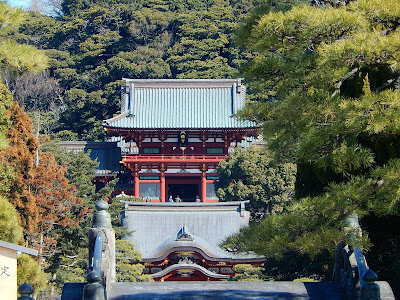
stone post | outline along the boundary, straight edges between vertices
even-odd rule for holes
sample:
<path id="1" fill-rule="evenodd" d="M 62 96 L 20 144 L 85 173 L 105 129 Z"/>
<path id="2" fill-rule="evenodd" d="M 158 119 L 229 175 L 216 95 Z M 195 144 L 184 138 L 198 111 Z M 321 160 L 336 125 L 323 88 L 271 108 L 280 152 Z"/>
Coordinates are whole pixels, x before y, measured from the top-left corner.
<path id="1" fill-rule="evenodd" d="M 86 277 L 88 284 L 85 285 L 83 291 L 83 295 L 82 300 L 105 300 L 105 292 L 104 287 L 100 282 L 101 280 L 99 276 L 96 271 L 92 271 L 88 273 Z"/>
<path id="2" fill-rule="evenodd" d="M 30 296 L 34 291 L 33 288 L 27 283 L 26 282 L 22 284 L 18 287 L 18 293 L 22 296 L 18 297 L 18 300 L 33 300 L 35 299 Z"/>
<path id="3" fill-rule="evenodd" d="M 378 280 L 378 276 L 373 271 L 369 269 L 363 274 L 362 279 L 364 280 L 364 284 L 360 286 L 360 300 L 379 300 L 381 299 L 380 294 L 380 287 L 374 282 Z"/>
<path id="4" fill-rule="evenodd" d="M 112 227 L 111 222 L 111 218 L 110 214 L 106 211 L 109 207 L 108 203 L 103 200 L 99 200 L 95 205 L 97 210 L 93 215 L 92 227 L 89 231 L 89 265 L 92 271 L 94 260 L 94 252 L 96 237 L 100 232 L 104 233 L 104 237 L 102 257 L 101 264 L 101 274 L 98 274 L 103 281 L 107 290 L 110 286 L 110 283 L 115 282 L 116 278 L 116 271 L 115 248 L 115 232 Z"/>

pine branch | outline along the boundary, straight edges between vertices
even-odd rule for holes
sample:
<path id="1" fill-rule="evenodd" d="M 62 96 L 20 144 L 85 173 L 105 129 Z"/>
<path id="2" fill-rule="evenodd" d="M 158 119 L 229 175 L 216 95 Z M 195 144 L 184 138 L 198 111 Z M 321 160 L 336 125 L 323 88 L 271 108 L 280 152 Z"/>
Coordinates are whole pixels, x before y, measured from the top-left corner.
<path id="1" fill-rule="evenodd" d="M 340 89 L 344 81 L 345 81 L 353 75 L 360 70 L 360 67 L 356 67 L 344 76 L 337 84 L 334 92 L 331 96 L 331 98 L 335 97 L 339 92 L 340 94 Z"/>
<path id="2" fill-rule="evenodd" d="M 383 90 L 388 87 L 394 83 L 399 79 L 400 75 L 400 74 L 397 74 L 396 77 L 390 79 L 386 81 L 383 85 L 379 86 L 376 90 L 376 92 L 379 92 Z"/>

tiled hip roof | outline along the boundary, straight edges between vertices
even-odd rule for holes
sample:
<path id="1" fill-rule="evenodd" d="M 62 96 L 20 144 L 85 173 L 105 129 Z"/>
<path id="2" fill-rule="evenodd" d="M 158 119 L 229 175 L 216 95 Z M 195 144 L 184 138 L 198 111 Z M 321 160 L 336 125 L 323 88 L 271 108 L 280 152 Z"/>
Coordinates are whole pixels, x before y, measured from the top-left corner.
<path id="1" fill-rule="evenodd" d="M 157 87 L 157 85 L 143 87 L 141 86 L 137 87 L 133 84 L 129 85 L 128 92 L 122 98 L 122 112 L 119 116 L 105 121 L 105 126 L 115 128 L 170 129 L 223 128 L 249 128 L 258 127 L 255 123 L 238 119 L 233 115 L 244 105 L 245 89 L 243 86 L 238 87 L 235 82 L 230 86 L 214 86 L 210 85 L 206 86 L 175 86 L 172 80 L 170 85 Z"/>

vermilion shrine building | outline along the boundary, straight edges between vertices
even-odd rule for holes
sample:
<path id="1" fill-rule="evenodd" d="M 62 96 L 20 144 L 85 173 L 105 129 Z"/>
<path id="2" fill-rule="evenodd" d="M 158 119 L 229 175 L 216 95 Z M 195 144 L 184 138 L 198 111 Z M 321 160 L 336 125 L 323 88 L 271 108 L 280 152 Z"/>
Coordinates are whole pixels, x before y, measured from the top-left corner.
<path id="1" fill-rule="evenodd" d="M 244 105 L 246 90 L 239 79 L 189 79 L 185 80 L 171 79 L 144 80 L 140 79 L 126 79 L 121 99 L 121 114 L 103 122 L 108 137 L 119 137 L 125 142 L 126 150 L 122 155 L 122 170 L 128 183 L 133 181 L 133 190 L 122 189 L 126 194 L 146 198 L 150 198 L 152 202 L 166 202 L 171 195 L 173 199 L 179 198 L 184 202 L 194 202 L 197 197 L 203 202 L 217 202 L 213 183 L 217 178 L 216 168 L 220 161 L 227 158 L 229 152 L 240 146 L 247 137 L 257 137 L 258 128 L 255 123 L 237 119 L 236 112 Z"/>
<path id="2" fill-rule="evenodd" d="M 264 262 L 266 257 L 261 257 L 251 253 L 241 254 L 224 250 L 219 245 L 228 237 L 239 232 L 240 228 L 249 225 L 249 212 L 245 210 L 245 202 L 234 201 L 234 202 L 198 203 L 162 203 L 126 202 L 122 220 L 123 225 L 127 227 L 131 234 L 125 238 L 131 241 L 142 255 L 141 263 L 145 266 L 143 272 L 151 275 L 154 280 L 159 281 L 223 281 L 235 276 L 234 267 L 239 264 L 250 264 L 259 268 Z"/>
<path id="3" fill-rule="evenodd" d="M 122 222 L 132 233 L 127 237 L 142 254 L 142 262 L 145 266 L 144 273 L 150 274 L 157 281 L 177 281 L 226 280 L 235 275 L 234 266 L 245 263 L 260 266 L 266 259 L 252 254 L 240 255 L 222 249 L 218 246 L 224 239 L 237 232 L 249 223 L 249 212 L 245 210 L 244 202 L 219 202 L 215 194 L 213 182 L 219 178 L 216 169 L 220 161 L 227 158 L 229 153 L 237 147 L 247 147 L 250 140 L 254 140 L 258 133 L 257 124 L 237 119 L 235 115 L 245 102 L 246 90 L 239 79 L 201 80 L 155 80 L 125 79 L 121 101 L 121 113 L 114 118 L 106 120 L 103 125 L 110 140 L 115 142 L 64 142 L 58 144 L 72 151 L 90 151 L 90 156 L 100 162 L 95 180 L 99 187 L 116 176 L 120 179 L 114 191 L 114 196 L 123 193 L 146 199 L 153 203 L 141 202 L 126 202 L 125 209 L 122 215 Z M 170 197 L 176 201 L 167 203 Z M 181 202 L 199 202 L 197 203 L 176 203 Z"/>

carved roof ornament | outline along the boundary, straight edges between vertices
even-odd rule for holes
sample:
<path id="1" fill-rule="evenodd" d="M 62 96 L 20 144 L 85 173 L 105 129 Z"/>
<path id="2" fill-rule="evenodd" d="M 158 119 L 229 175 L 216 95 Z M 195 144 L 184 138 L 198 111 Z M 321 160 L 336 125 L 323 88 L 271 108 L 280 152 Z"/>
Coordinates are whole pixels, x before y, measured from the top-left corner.
<path id="1" fill-rule="evenodd" d="M 186 229 L 185 226 L 182 226 L 182 227 L 179 231 L 177 235 L 176 241 L 193 241 L 194 239 Z"/>
<path id="2" fill-rule="evenodd" d="M 185 256 L 186 257 L 182 257 L 179 261 L 178 264 L 195 264 L 189 257 Z"/>

